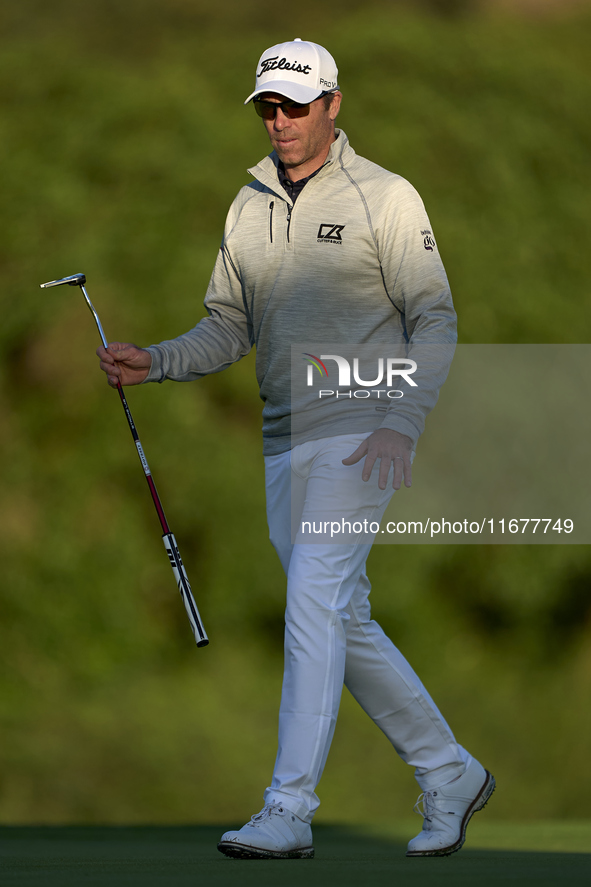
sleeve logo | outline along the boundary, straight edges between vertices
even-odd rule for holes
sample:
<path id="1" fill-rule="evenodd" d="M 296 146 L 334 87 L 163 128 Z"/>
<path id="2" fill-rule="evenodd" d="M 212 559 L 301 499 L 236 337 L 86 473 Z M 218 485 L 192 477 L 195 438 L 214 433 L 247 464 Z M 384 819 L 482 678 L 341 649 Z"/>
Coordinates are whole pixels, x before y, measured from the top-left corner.
<path id="1" fill-rule="evenodd" d="M 423 236 L 423 242 L 425 250 L 432 251 L 436 245 L 435 241 L 432 234 L 431 230 L 427 229 L 421 231 L 421 235 Z"/>

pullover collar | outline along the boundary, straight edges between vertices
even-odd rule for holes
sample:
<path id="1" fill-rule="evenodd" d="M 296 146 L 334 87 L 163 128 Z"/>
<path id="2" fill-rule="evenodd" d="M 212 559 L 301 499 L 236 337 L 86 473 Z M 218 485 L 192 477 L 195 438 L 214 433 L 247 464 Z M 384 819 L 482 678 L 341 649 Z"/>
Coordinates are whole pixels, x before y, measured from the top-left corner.
<path id="1" fill-rule="evenodd" d="M 281 185 L 287 194 L 293 204 L 309 180 L 314 177 L 320 172 L 324 165 L 320 167 L 308 176 L 293 182 L 288 177 L 285 172 L 284 167 L 282 162 L 279 162 L 277 169 L 278 178 Z"/>

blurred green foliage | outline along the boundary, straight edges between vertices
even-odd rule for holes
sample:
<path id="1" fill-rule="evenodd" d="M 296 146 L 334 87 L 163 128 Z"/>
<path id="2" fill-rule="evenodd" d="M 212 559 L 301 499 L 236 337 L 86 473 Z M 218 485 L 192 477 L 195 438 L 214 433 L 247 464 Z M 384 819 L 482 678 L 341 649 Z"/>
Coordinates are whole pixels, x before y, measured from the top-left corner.
<path id="1" fill-rule="evenodd" d="M 158 526 L 117 398 L 97 374 L 97 332 L 77 289 L 38 290 L 39 282 L 83 270 L 109 338 L 147 343 L 173 337 L 196 324 L 230 201 L 268 147 L 259 120 L 241 103 L 251 88 L 257 57 L 266 46 L 297 35 L 326 44 L 338 60 L 345 99 L 339 121 L 357 152 L 410 179 L 425 199 L 451 280 L 464 342 L 586 342 L 591 334 L 589 303 L 589 16 L 537 19 L 477 14 L 469 3 L 340 2 L 338 9 L 304 2 L 288 14 L 266 0 L 207 4 L 201 0 L 51 0 L 10 0 L 0 10 L 0 258 L 2 303 L 0 401 L 2 583 L 0 590 L 0 822 L 158 822 L 239 820 L 256 810 L 274 761 L 282 650 L 283 576 L 266 536 L 258 395 L 250 356 L 226 372 L 193 385 L 148 386 L 130 391 L 129 400 L 213 643 L 197 653 L 158 536 Z M 500 787 L 487 816 L 536 817 L 587 815 L 591 614 L 591 559 L 587 547 L 380 547 L 371 554 L 374 612 L 422 676 L 462 741 L 496 773 Z M 347 695 L 323 783 L 320 819 L 353 821 L 405 814 L 415 795 L 412 776 Z"/>

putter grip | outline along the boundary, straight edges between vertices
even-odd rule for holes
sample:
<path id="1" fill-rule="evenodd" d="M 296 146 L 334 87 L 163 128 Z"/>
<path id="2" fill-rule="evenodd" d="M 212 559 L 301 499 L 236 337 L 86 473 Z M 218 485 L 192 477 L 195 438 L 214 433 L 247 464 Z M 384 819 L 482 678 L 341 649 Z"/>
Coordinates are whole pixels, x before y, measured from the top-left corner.
<path id="1" fill-rule="evenodd" d="M 194 634 L 197 647 L 208 645 L 209 641 L 204 629 L 190 586 L 174 535 L 169 532 L 162 537 L 173 572 Z"/>

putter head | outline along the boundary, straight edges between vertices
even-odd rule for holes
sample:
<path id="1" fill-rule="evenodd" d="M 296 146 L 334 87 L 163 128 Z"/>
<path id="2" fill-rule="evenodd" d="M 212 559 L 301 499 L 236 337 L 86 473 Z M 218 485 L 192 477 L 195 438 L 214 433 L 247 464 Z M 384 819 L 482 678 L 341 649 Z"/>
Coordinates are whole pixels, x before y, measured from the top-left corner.
<path id="1" fill-rule="evenodd" d="M 47 288 L 67 284 L 71 286 L 83 286 L 86 282 L 86 278 L 84 273 L 78 273 L 63 278 L 40 284 L 40 288 Z"/>

